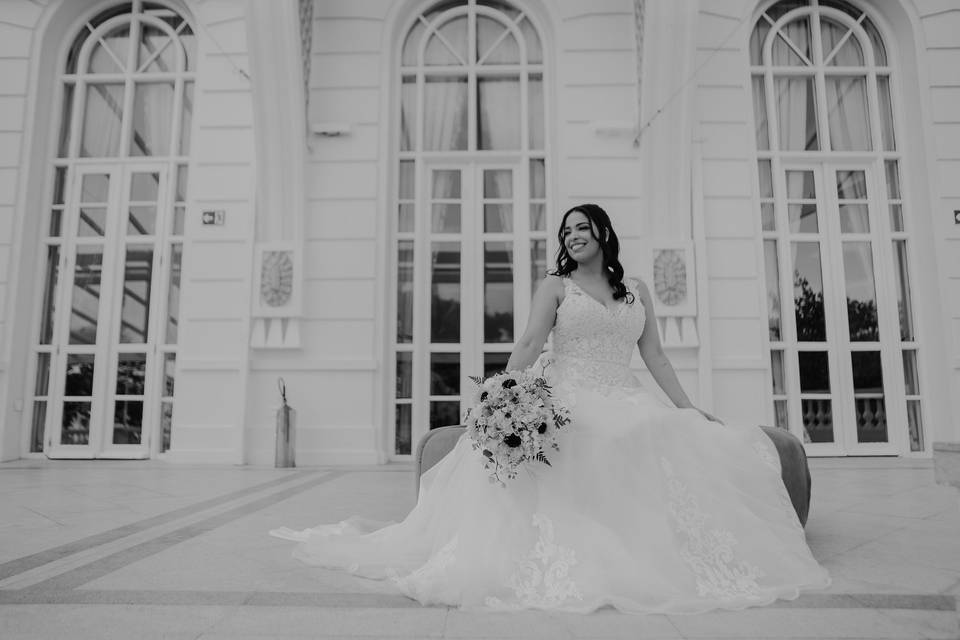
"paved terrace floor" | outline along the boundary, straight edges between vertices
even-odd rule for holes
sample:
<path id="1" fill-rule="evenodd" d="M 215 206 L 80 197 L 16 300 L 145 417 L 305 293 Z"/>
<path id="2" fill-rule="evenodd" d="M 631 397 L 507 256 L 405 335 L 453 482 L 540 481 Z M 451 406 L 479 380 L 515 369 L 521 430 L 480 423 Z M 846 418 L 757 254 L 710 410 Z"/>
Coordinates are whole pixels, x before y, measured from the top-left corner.
<path id="1" fill-rule="evenodd" d="M 960 585 L 960 502 L 956 489 L 935 485 L 931 461 L 900 459 L 821 459 L 811 461 L 814 497 L 807 535 L 815 556 L 831 571 L 834 582 L 830 590 L 756 609 L 689 616 L 629 616 L 605 609 L 587 616 L 544 613 L 476 614 L 443 607 L 424 607 L 394 593 L 386 585 L 301 565 L 290 557 L 291 543 L 267 537 L 266 530 L 281 525 L 300 527 L 339 520 L 355 513 L 378 519 L 402 519 L 415 502 L 410 466 L 287 469 L 170 465 L 158 462 L 19 461 L 0 465 L 0 638 L 142 639 L 403 638 L 957 638 Z"/>

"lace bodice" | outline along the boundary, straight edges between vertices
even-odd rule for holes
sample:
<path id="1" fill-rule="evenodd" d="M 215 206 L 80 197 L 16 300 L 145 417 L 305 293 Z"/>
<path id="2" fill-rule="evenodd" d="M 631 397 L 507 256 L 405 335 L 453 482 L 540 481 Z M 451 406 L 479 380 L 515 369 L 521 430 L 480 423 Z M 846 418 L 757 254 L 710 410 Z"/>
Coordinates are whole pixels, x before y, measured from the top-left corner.
<path id="1" fill-rule="evenodd" d="M 553 332 L 552 360 L 557 374 L 568 380 L 595 385 L 636 387 L 638 383 L 629 368 L 636 342 L 643 333 L 645 322 L 645 314 L 642 302 L 636 292 L 632 291 L 634 300 L 631 304 L 622 299 L 608 307 L 587 293 L 568 277 L 563 277 L 565 297 L 557 309 L 557 317 Z"/>

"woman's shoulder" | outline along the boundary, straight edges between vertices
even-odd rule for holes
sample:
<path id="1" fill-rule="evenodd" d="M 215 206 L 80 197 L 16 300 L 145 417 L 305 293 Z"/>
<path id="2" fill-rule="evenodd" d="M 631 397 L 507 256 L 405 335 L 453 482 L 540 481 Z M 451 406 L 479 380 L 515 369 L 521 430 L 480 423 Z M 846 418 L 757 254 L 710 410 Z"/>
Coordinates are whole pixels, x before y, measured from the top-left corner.
<path id="1" fill-rule="evenodd" d="M 625 276 L 623 280 L 625 285 L 630 289 L 640 294 L 649 293 L 648 287 L 647 286 L 643 279 L 637 276 Z"/>
<path id="2" fill-rule="evenodd" d="M 537 290 L 538 292 L 542 291 L 550 294 L 558 298 L 562 297 L 565 286 L 566 277 L 551 273 L 547 273 L 537 286 Z"/>

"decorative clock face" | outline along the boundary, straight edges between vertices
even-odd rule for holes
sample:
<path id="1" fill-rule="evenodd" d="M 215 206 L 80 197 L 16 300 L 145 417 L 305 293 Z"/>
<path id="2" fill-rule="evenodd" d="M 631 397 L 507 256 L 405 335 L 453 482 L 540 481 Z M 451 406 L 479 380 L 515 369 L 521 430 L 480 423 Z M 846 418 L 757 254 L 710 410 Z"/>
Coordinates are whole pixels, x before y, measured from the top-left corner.
<path id="1" fill-rule="evenodd" d="M 291 299 L 293 288 L 293 264 L 290 251 L 268 251 L 263 254 L 261 269 L 260 295 L 262 303 L 269 307 L 280 307 L 286 305 Z"/>
<path id="2" fill-rule="evenodd" d="M 653 274 L 655 294 L 660 302 L 668 306 L 676 306 L 685 302 L 687 298 L 687 273 L 684 252 L 674 249 L 664 249 L 656 252 L 653 268 Z"/>

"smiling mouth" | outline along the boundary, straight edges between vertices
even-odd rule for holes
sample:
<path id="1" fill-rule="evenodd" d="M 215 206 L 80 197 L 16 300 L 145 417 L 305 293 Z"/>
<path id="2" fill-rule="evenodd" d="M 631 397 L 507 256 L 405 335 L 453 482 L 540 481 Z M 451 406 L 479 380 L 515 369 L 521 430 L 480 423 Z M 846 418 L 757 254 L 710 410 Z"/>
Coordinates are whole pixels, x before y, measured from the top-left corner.
<path id="1" fill-rule="evenodd" d="M 580 249 L 587 245 L 585 244 L 587 243 L 575 243 L 567 246 L 570 251 L 575 251 Z"/>

